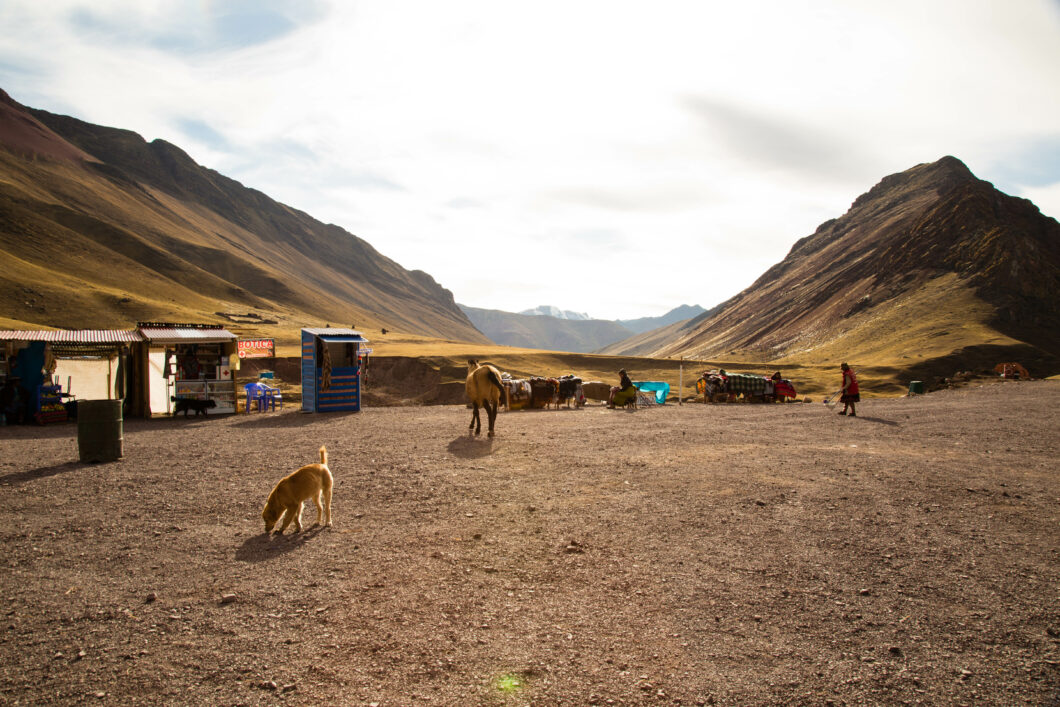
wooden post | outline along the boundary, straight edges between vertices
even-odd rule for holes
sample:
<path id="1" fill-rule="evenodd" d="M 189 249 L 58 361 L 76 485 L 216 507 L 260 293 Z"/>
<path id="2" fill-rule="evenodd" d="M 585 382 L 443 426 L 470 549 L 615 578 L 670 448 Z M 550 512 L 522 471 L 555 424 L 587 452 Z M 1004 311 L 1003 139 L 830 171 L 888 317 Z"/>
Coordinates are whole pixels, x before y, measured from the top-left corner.
<path id="1" fill-rule="evenodd" d="M 679 367 L 679 383 L 678 396 L 679 406 L 683 405 L 683 362 Z"/>

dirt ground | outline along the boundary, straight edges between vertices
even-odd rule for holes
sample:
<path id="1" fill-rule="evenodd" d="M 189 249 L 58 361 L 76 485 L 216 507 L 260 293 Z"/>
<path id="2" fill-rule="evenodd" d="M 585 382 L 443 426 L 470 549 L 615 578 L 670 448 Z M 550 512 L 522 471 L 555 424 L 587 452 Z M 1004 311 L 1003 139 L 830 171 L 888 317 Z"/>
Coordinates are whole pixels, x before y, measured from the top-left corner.
<path id="1" fill-rule="evenodd" d="M 366 408 L 362 413 L 309 415 L 296 412 L 124 421 L 124 460 L 91 466 L 78 463 L 77 425 L 0 428 L 0 536 L 5 549 L 0 576 L 0 704 L 372 705 L 1060 704 L 1060 431 L 1057 382 L 994 382 L 912 398 L 867 400 L 853 420 L 817 404 L 668 406 L 628 411 L 602 408 L 500 413 L 494 441 L 466 435 L 470 412 L 461 406 Z M 319 445 L 327 444 L 336 481 L 333 528 L 267 537 L 259 514 L 266 495 L 281 475 L 316 459 Z"/>

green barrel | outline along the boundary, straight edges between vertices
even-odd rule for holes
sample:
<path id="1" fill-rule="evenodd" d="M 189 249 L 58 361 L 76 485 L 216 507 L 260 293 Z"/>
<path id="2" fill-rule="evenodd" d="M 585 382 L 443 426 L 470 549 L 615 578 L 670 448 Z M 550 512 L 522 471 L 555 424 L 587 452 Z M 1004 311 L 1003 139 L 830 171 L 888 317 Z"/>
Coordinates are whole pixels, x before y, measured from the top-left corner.
<path id="1" fill-rule="evenodd" d="M 922 381 L 911 381 L 909 385 L 909 395 L 915 395 L 924 394 L 924 386 Z"/>
<path id="2" fill-rule="evenodd" d="M 123 455 L 123 433 L 122 400 L 80 400 L 77 405 L 79 455 L 81 463 L 108 462 L 121 459 Z"/>

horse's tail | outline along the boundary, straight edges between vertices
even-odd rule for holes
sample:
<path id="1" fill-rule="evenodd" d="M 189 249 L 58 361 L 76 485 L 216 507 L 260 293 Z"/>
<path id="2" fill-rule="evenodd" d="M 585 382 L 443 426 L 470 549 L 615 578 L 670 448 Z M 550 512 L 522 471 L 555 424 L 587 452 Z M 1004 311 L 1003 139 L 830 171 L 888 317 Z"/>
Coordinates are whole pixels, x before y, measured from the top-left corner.
<path id="1" fill-rule="evenodd" d="M 505 388 L 496 370 L 491 367 L 487 369 L 487 376 L 491 384 L 497 388 L 500 392 L 504 392 Z"/>
<path id="2" fill-rule="evenodd" d="M 507 396 L 508 392 L 506 387 L 502 382 L 495 368 L 489 367 L 487 370 L 487 376 L 490 383 L 498 389 L 500 399 L 504 400 L 507 409 L 508 405 L 508 401 Z"/>

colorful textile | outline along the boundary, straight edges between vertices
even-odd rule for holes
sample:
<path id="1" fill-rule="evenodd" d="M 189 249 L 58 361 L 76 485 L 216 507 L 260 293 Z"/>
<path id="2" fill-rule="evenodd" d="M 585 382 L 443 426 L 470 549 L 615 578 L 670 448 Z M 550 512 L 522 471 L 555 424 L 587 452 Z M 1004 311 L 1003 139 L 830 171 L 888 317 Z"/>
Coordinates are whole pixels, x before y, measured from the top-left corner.
<path id="1" fill-rule="evenodd" d="M 660 405 L 664 404 L 670 389 L 669 383 L 655 381 L 636 381 L 632 384 L 643 392 L 650 392 L 654 394 L 656 404 Z"/>
<path id="2" fill-rule="evenodd" d="M 785 379 L 783 380 L 774 381 L 775 395 L 778 397 L 782 397 L 793 398 L 797 397 L 796 391 L 793 385 L 790 381 Z"/>
<path id="3" fill-rule="evenodd" d="M 746 374 L 730 374 L 728 377 L 728 391 L 732 393 L 754 395 L 764 395 L 766 388 L 766 378 L 760 375 Z"/>
<path id="4" fill-rule="evenodd" d="M 859 396 L 859 388 L 855 373 L 852 369 L 848 368 L 843 371 L 843 388 L 845 392 L 844 397 L 849 396 Z"/>
<path id="5" fill-rule="evenodd" d="M 617 391 L 613 397 L 612 402 L 615 407 L 623 406 L 630 401 L 635 399 L 638 391 L 636 387 L 632 386 L 624 390 Z"/>

